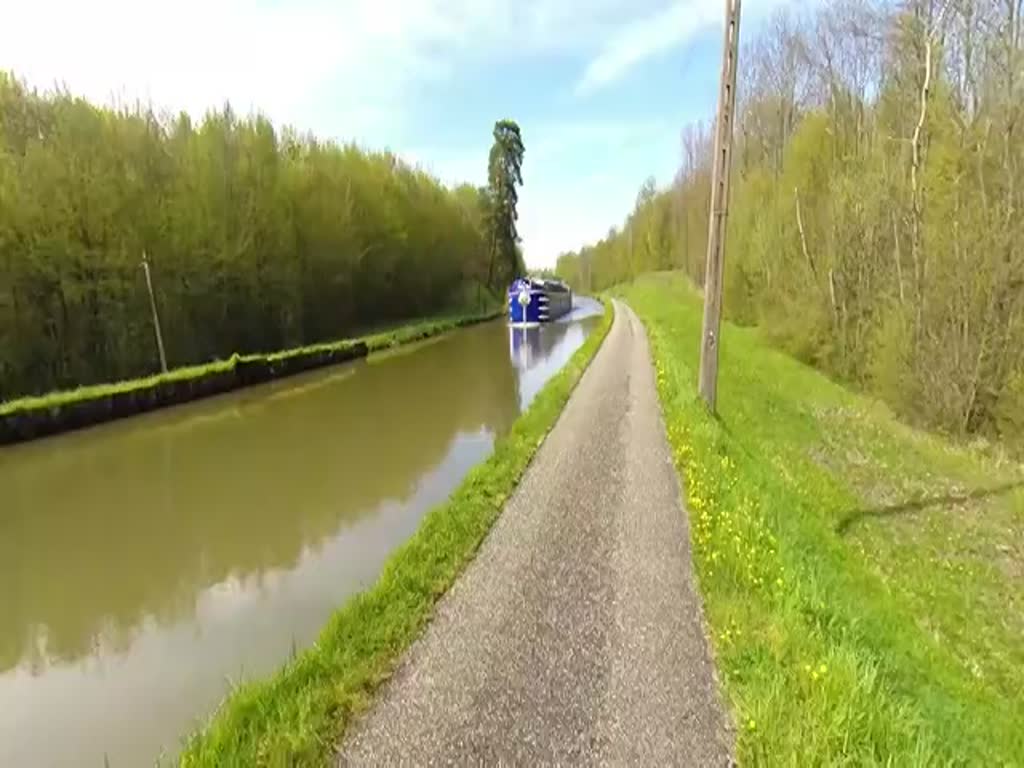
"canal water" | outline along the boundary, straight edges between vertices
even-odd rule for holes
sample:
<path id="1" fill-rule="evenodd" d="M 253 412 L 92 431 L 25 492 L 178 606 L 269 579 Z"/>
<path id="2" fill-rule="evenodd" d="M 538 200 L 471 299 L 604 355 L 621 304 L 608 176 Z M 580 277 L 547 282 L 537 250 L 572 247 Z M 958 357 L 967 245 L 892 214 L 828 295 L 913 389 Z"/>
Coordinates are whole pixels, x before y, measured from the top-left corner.
<path id="1" fill-rule="evenodd" d="M 234 681 L 267 675 L 315 639 L 332 612 L 352 594 L 372 584 L 390 553 L 413 533 L 425 512 L 446 498 L 470 468 L 483 460 L 549 377 L 563 365 L 598 323 L 599 305 L 582 298 L 571 316 L 538 329 L 509 328 L 502 320 L 331 369 L 26 445 L 0 448 L 0 766 L 143 766 L 177 754 L 183 738 L 211 713 Z"/>

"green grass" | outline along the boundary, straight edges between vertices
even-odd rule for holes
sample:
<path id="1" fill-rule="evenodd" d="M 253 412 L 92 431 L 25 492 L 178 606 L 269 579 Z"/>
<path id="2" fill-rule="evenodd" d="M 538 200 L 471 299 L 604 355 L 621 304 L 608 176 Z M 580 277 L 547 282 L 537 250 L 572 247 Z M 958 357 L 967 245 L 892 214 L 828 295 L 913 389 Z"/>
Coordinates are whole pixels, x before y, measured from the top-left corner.
<path id="1" fill-rule="evenodd" d="M 21 398 L 0 403 L 0 417 L 20 412 L 58 408 L 71 404 L 105 397 L 117 393 L 148 389 L 165 382 L 189 380 L 233 370 L 238 361 L 264 359 L 275 360 L 348 346 L 359 341 L 364 341 L 372 352 L 431 337 L 470 324 L 494 318 L 501 314 L 502 310 L 443 317 L 417 321 L 357 338 L 311 345 L 267 354 L 235 355 L 226 360 L 219 360 L 207 364 L 176 368 L 166 373 L 135 379 L 94 385 Z"/>
<path id="2" fill-rule="evenodd" d="M 425 321 L 365 336 L 362 340 L 367 344 L 370 353 L 433 337 L 447 332 L 456 328 L 495 318 L 503 315 L 506 310 L 503 306 L 501 309 L 484 313 L 458 316 Z"/>
<path id="3" fill-rule="evenodd" d="M 721 680 L 736 723 L 738 759 L 747 765 L 1023 765 L 1024 756 L 1024 468 L 990 450 L 955 445 L 901 425 L 882 404 L 852 393 L 769 346 L 756 329 L 723 328 L 718 418 L 710 417 L 695 393 L 701 314 L 700 298 L 676 275 L 652 275 L 620 290 L 647 326 L 656 362 L 658 386 L 675 460 L 686 484 L 696 565 Z"/>
<path id="4" fill-rule="evenodd" d="M 561 410 L 611 324 L 612 310 L 608 303 L 601 323 L 566 365 L 545 386 L 506 436 L 498 440 L 491 458 L 470 471 L 449 500 L 429 512 L 416 532 L 390 559 L 377 583 L 342 607 L 324 629 L 317 643 L 267 681 L 247 684 L 232 693 L 205 729 L 193 736 L 181 758 L 182 766 L 325 765 L 351 717 L 365 707 L 374 689 L 390 675 L 400 655 L 425 628 L 435 604 L 474 555 Z"/>

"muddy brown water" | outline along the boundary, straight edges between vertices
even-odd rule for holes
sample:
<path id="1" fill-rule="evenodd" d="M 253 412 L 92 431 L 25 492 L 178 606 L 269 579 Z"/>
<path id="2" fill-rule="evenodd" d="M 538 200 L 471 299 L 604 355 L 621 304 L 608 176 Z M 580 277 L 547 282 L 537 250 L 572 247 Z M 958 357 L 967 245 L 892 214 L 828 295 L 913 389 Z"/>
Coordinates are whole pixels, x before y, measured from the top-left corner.
<path id="1" fill-rule="evenodd" d="M 67 435 L 0 449 L 0 766 L 140 766 L 176 756 L 183 739 L 213 711 L 234 680 L 266 676 L 315 639 L 329 617 L 348 597 L 372 584 L 390 553 L 414 532 L 425 512 L 448 496 L 470 468 L 482 461 L 551 375 L 560 369 L 598 323 L 599 305 L 578 299 L 579 307 L 566 320 L 536 329 L 510 328 L 500 320 L 362 361 Z"/>

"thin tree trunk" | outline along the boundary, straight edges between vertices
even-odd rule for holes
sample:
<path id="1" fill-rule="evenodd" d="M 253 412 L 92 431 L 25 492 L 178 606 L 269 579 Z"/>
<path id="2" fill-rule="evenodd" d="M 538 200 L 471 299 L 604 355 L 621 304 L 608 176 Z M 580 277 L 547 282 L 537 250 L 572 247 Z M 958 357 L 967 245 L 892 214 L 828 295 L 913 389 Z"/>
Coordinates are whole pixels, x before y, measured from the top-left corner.
<path id="1" fill-rule="evenodd" d="M 798 188 L 794 188 L 795 199 L 796 217 L 801 243 L 802 253 L 814 278 L 817 279 L 817 271 L 808 249 L 804 228 L 802 220 L 799 192 Z"/>
<path id="2" fill-rule="evenodd" d="M 924 195 L 921 177 L 923 161 L 923 136 L 931 87 L 932 73 L 933 44 L 932 35 L 935 28 L 941 24 L 943 9 L 938 20 L 927 29 L 925 36 L 925 51 L 924 76 L 920 94 L 920 109 L 912 140 L 911 184 L 912 190 L 912 237 L 911 248 L 915 271 L 916 292 L 917 296 L 915 336 L 915 341 L 919 344 L 921 335 L 925 305 L 925 285 L 927 274 L 927 264 L 922 242 Z"/>

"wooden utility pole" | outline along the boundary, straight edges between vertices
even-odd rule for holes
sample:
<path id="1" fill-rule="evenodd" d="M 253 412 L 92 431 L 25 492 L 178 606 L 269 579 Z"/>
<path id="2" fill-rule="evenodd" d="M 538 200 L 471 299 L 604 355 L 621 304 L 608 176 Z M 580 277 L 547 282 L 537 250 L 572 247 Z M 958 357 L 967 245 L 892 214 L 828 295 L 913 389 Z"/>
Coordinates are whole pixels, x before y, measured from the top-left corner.
<path id="1" fill-rule="evenodd" d="M 168 369 L 159 320 L 152 283 L 150 270 L 147 256 L 144 250 L 142 261 L 150 303 L 155 334 L 161 366 L 162 372 L 167 373 Z"/>
<path id="2" fill-rule="evenodd" d="M 710 219 L 704 290 L 704 308 L 699 378 L 699 390 L 709 409 L 714 412 L 716 407 L 719 349 L 719 338 L 721 319 L 726 228 L 728 210 L 733 124 L 738 59 L 741 0 L 725 0 L 726 12 L 723 57 L 714 149 Z"/>

